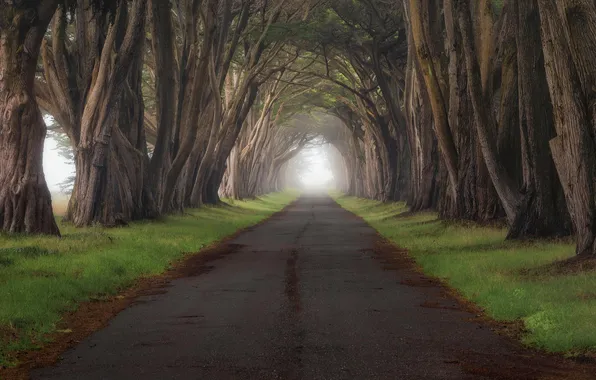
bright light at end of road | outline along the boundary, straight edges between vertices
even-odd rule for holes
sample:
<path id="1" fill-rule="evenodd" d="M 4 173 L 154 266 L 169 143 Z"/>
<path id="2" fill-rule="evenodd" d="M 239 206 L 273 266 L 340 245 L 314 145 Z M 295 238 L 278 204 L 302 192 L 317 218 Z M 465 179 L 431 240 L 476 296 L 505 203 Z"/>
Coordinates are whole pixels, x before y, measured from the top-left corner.
<path id="1" fill-rule="evenodd" d="M 301 166 L 300 175 L 300 181 L 305 188 L 320 188 L 329 186 L 332 182 L 334 177 L 324 147 L 320 146 L 315 146 L 303 150 L 300 155 Z"/>

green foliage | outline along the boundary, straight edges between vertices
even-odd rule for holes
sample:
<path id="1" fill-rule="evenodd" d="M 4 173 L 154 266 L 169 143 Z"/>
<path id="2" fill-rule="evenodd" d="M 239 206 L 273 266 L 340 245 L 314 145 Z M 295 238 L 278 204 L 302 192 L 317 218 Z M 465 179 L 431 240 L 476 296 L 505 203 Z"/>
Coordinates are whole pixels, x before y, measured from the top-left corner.
<path id="1" fill-rule="evenodd" d="M 160 221 L 149 221 L 134 223 L 130 227 L 117 229 L 90 228 L 76 229 L 68 225 L 61 225 L 62 238 L 38 236 L 0 236 L 0 366 L 11 364 L 10 353 L 19 350 L 33 348 L 44 340 L 44 335 L 55 331 L 63 313 L 75 309 L 80 302 L 112 295 L 133 284 L 139 277 L 160 274 L 174 261 L 240 229 L 254 224 L 282 208 L 297 196 L 294 192 L 272 194 L 253 201 L 237 201 L 225 207 L 207 207 L 189 211 L 183 216 L 172 216 Z M 19 339 L 14 339 L 12 334 L 2 336 L 2 331 L 13 331 Z"/>
<path id="2" fill-rule="evenodd" d="M 335 96 L 329 92 L 325 92 L 323 86 L 318 87 L 313 87 L 301 95 L 283 102 L 283 108 L 284 106 L 281 122 L 282 123 L 292 117 L 293 115 L 301 113 L 310 113 L 315 110 L 319 109 L 323 109 L 325 110 L 334 108 L 337 104 L 337 101 Z M 277 109 L 281 103 L 279 101 L 274 110 L 274 115 L 277 111 Z"/>
<path id="3" fill-rule="evenodd" d="M 312 14 L 305 20 L 289 23 L 273 23 L 270 28 L 267 35 L 267 40 L 271 42 L 276 41 L 287 41 L 295 44 L 304 46 L 309 45 L 311 49 L 316 46 L 329 44 L 337 42 L 337 38 L 344 34 L 349 33 L 349 28 L 335 15 L 331 9 L 323 9 Z"/>
<path id="4" fill-rule="evenodd" d="M 284 108 L 279 121 L 284 123 L 297 113 L 310 113 L 315 110 L 334 110 L 345 107 L 347 103 L 355 107 L 356 90 L 372 99 L 379 100 L 377 110 L 381 113 L 388 113 L 387 108 L 383 100 L 374 75 L 369 75 L 374 55 L 381 62 L 382 70 L 389 71 L 391 67 L 388 63 L 405 65 L 402 51 L 406 45 L 403 7 L 400 3 L 384 2 L 366 2 L 358 0 L 341 0 L 328 3 L 323 3 L 311 10 L 306 18 L 299 21 L 273 23 L 268 29 L 265 38 L 265 46 L 281 41 L 292 48 L 284 50 L 284 59 L 273 61 L 273 65 L 280 65 L 295 53 L 299 59 L 293 61 L 290 72 L 298 71 L 305 75 L 311 75 L 314 80 L 306 80 L 287 89 L 291 99 L 281 98 L 273 111 L 276 115 L 279 105 L 283 102 Z M 255 40 L 262 34 L 262 19 L 253 16 L 248 40 Z M 297 88 L 311 88 L 299 96 L 294 97 Z M 291 78 L 288 74 L 284 79 Z M 236 57 L 237 62 L 242 57 Z"/>
<path id="5" fill-rule="evenodd" d="M 596 350 L 596 330 L 594 323 L 596 308 L 596 272 L 587 272 L 564 275 L 526 275 L 528 269 L 537 268 L 574 255 L 574 245 L 570 242 L 556 242 L 538 241 L 529 243 L 505 241 L 506 230 L 502 228 L 491 228 L 472 225 L 451 224 L 437 220 L 436 214 L 426 213 L 411 215 L 399 215 L 408 209 L 401 203 L 383 204 L 378 202 L 348 197 L 338 197 L 338 202 L 347 209 L 361 216 L 384 236 L 402 247 L 406 248 L 427 274 L 443 279 L 467 298 L 483 308 L 488 315 L 497 320 L 506 321 L 522 320 L 528 332 L 523 338 L 526 343 L 549 351 L 575 354 Z"/>

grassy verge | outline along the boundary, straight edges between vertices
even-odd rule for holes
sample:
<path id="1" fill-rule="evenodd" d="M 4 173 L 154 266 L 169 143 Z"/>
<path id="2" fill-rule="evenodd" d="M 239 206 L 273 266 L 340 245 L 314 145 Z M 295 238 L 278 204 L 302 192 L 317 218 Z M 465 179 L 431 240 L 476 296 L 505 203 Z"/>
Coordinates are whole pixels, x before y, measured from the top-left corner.
<path id="1" fill-rule="evenodd" d="M 279 210 L 296 198 L 297 193 L 287 192 L 269 195 L 253 201 L 234 202 L 231 206 L 203 208 L 189 211 L 183 216 L 172 216 L 160 221 L 150 221 L 135 223 L 128 227 L 116 229 L 90 228 L 78 229 L 61 224 L 62 238 L 14 236 L 0 235 L 0 367 L 10 365 L 10 352 L 34 348 L 44 342 L 44 335 L 54 331 L 63 313 L 75 309 L 78 303 L 97 297 L 112 295 L 131 285 L 140 277 L 155 275 L 165 271 L 172 261 L 179 259 L 189 252 L 196 252 L 207 245 L 248 226 L 253 225 Z"/>
<path id="2" fill-rule="evenodd" d="M 504 240 L 506 233 L 505 229 L 452 224 L 439 221 L 434 213 L 424 213 L 415 215 L 401 214 L 408 210 L 400 203 L 386 204 L 357 198 L 336 196 L 336 200 L 343 207 L 362 217 L 384 236 L 398 245 L 407 249 L 427 274 L 443 279 L 467 298 L 485 310 L 487 314 L 497 320 L 508 321 L 522 320 L 528 332 L 523 338 L 525 343 L 550 351 L 571 354 L 582 354 L 596 350 L 596 271 L 559 275 L 538 272 L 529 276 L 527 269 L 538 268 L 554 261 L 574 256 L 574 245 L 569 242 L 509 242 Z"/>

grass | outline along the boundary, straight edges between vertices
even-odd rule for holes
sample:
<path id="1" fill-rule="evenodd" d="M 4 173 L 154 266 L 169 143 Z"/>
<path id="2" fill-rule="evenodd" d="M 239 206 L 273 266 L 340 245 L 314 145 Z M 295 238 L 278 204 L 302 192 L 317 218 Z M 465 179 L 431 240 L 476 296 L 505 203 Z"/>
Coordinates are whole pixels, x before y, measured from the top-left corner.
<path id="1" fill-rule="evenodd" d="M 159 221 L 147 221 L 135 223 L 126 228 L 108 229 L 97 227 L 78 229 L 61 224 L 62 238 L 38 236 L 34 237 L 0 235 L 0 367 L 16 364 L 11 360 L 11 353 L 22 350 L 33 349 L 44 342 L 44 336 L 55 331 L 63 313 L 76 309 L 77 305 L 92 298 L 113 295 L 130 286 L 139 278 L 163 273 L 172 262 L 191 252 L 196 252 L 207 245 L 248 226 L 253 225 L 279 210 L 296 198 L 297 192 L 283 192 L 269 195 L 256 200 L 233 202 L 230 206 L 210 207 L 187 211 L 184 216 L 171 216 Z"/>
<path id="2" fill-rule="evenodd" d="M 444 280 L 464 296 L 482 308 L 491 317 L 500 321 L 523 321 L 527 331 L 523 339 L 525 343 L 549 351 L 576 355 L 596 352 L 596 272 L 590 271 L 575 274 L 555 275 L 535 270 L 538 274 L 529 275 L 527 269 L 533 269 L 574 255 L 574 245 L 569 241 L 554 242 L 550 241 L 520 242 L 505 241 L 506 230 L 502 228 L 493 228 L 442 222 L 432 213 L 409 214 L 399 215 L 407 211 L 406 205 L 399 203 L 384 204 L 379 202 L 350 197 L 335 196 L 341 206 L 362 217 L 381 234 L 401 247 L 407 248 L 424 272 Z"/>

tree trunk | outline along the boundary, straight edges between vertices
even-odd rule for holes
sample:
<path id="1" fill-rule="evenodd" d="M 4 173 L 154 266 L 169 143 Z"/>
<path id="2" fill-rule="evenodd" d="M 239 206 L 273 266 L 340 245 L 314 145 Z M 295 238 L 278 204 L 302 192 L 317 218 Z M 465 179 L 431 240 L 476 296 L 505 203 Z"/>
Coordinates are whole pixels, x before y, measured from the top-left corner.
<path id="1" fill-rule="evenodd" d="M 522 142 L 523 184 L 524 200 L 521 209 L 509 231 L 508 238 L 517 238 L 527 236 L 557 236 L 566 235 L 571 232 L 570 219 L 565 204 L 563 192 L 550 152 L 548 141 L 556 135 L 553 118 L 553 111 L 547 83 L 540 33 L 540 20 L 537 0 L 528 0 L 521 2 L 512 2 L 518 7 L 517 28 L 517 61 L 519 77 L 519 125 Z"/>
<path id="2" fill-rule="evenodd" d="M 151 29 L 156 71 L 156 82 L 155 86 L 157 129 L 155 149 L 151 158 L 149 171 L 151 175 L 151 183 L 156 203 L 160 204 L 163 191 L 163 180 L 171 165 L 172 132 L 176 117 L 176 110 L 177 106 L 176 97 L 177 89 L 175 71 L 175 53 L 174 48 L 175 38 L 172 23 L 170 2 L 161 0 L 150 0 L 151 8 Z"/>
<path id="3" fill-rule="evenodd" d="M 156 211 L 149 182 L 148 169 L 149 162 L 144 129 L 144 107 L 141 92 L 146 0 L 135 0 L 129 9 L 128 3 L 121 3 L 112 17 L 92 7 L 90 0 L 78 0 L 73 16 L 74 39 L 68 38 L 66 31 L 69 27 L 66 11 L 62 7 L 57 13 L 53 24 L 50 43 L 43 45 L 44 81 L 39 80 L 36 84 L 36 94 L 44 108 L 58 119 L 68 135 L 75 150 L 76 179 L 66 218 L 78 226 L 84 226 L 97 223 L 109 226 L 125 224 L 132 220 L 156 216 Z"/>
<path id="4" fill-rule="evenodd" d="M 54 218 L 50 194 L 43 171 L 43 151 L 46 128 L 33 91 L 37 60 L 43 36 L 57 5 L 57 1 L 46 1 L 41 5 L 32 5 L 31 1 L 23 5 L 8 6 L 5 2 L 0 11 L 0 158 L 2 162 L 0 168 L 0 224 L 3 231 L 13 233 L 52 234 L 60 235 Z"/>
<path id="5" fill-rule="evenodd" d="M 435 208 L 437 204 L 438 154 L 437 140 L 433 132 L 433 116 L 426 89 L 415 54 L 411 33 L 409 33 L 408 60 L 405 95 L 406 99 L 405 109 L 408 141 L 411 154 L 411 177 L 408 204 L 413 212 Z"/>
<path id="6" fill-rule="evenodd" d="M 592 0 L 557 1 L 553 0 L 538 0 L 541 22 L 541 32 L 547 78 L 554 112 L 554 122 L 557 136 L 550 140 L 550 147 L 563 189 L 575 231 L 577 244 L 576 251 L 577 255 L 596 254 L 596 181 L 596 138 L 596 95 L 594 88 L 596 81 L 596 6 Z"/>
<path id="7" fill-rule="evenodd" d="M 147 154 L 144 130 L 142 98 L 140 96 L 140 80 L 135 80 L 136 85 L 134 90 L 127 87 L 127 91 L 119 96 L 119 100 L 109 113 L 108 121 L 112 126 L 108 132 L 112 135 L 103 134 L 86 149 L 78 149 L 75 155 L 77 174 L 68 214 L 69 219 L 78 227 L 97 223 L 108 226 L 126 225 L 129 221 L 155 217 L 157 213 L 149 182 L 148 173 L 149 160 Z"/>
<path id="8" fill-rule="evenodd" d="M 517 191 L 515 183 L 499 158 L 496 141 L 496 125 L 491 107 L 484 93 L 481 82 L 480 71 L 473 34 L 469 0 L 455 0 L 455 8 L 462 38 L 468 83 L 468 89 L 474 114 L 476 130 L 486 166 L 507 216 L 509 223 L 513 224 L 521 203 L 521 196 Z"/>
<path id="9" fill-rule="evenodd" d="M 144 108 L 141 92 L 146 0 L 135 0 L 129 13 L 127 4 L 122 4 L 104 44 L 97 75 L 93 88 L 87 98 L 80 119 L 80 138 L 75 155 L 77 174 L 67 217 L 78 227 L 98 223 L 107 226 L 124 225 L 133 220 L 155 217 L 157 213 L 148 178 L 148 159 L 144 127 Z M 119 52 L 113 63 L 109 63 L 113 47 Z"/>
<path id="10" fill-rule="evenodd" d="M 409 0 L 409 15 L 415 51 L 428 92 L 430 103 L 433 111 L 435 131 L 442 156 L 447 170 L 452 198 L 457 200 L 458 176 L 458 154 L 451 129 L 449 123 L 444 85 L 441 76 L 442 71 L 439 54 L 434 45 L 430 30 L 436 31 L 440 29 L 433 27 L 441 12 L 439 3 L 427 0 Z"/>
<path id="11" fill-rule="evenodd" d="M 478 148 L 478 140 L 476 130 L 470 127 L 474 124 L 473 112 L 468 87 L 468 79 L 464 59 L 462 36 L 453 12 L 453 5 L 451 0 L 444 0 L 444 7 L 445 23 L 449 58 L 448 75 L 449 82 L 448 113 L 449 125 L 453 134 L 458 153 L 457 169 L 458 177 L 456 188 L 456 197 L 447 202 L 443 202 L 440 211 L 441 218 L 447 219 L 485 221 L 485 211 L 487 204 L 490 200 L 489 196 L 491 188 L 490 180 L 487 176 L 481 152 Z"/>

